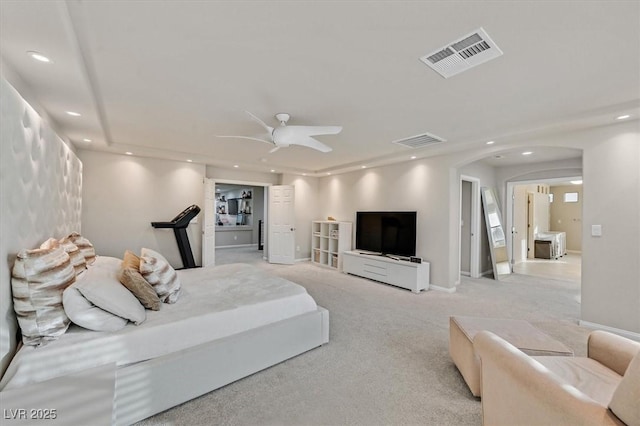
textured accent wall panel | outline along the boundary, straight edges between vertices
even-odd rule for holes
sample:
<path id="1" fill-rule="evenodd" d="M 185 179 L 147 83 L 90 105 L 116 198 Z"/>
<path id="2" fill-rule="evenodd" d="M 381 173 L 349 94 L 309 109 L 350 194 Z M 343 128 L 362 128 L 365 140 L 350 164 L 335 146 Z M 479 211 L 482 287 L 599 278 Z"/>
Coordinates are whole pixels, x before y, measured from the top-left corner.
<path id="1" fill-rule="evenodd" d="M 50 237 L 60 238 L 74 231 L 81 232 L 81 218 L 82 164 L 75 154 L 42 119 L 36 112 L 5 79 L 0 78 L 0 148 L 0 258 L 2 263 L 0 269 L 0 372 L 4 372 L 15 349 L 17 325 L 13 311 L 10 280 L 12 267 L 18 251 L 24 248 L 35 248 Z"/>

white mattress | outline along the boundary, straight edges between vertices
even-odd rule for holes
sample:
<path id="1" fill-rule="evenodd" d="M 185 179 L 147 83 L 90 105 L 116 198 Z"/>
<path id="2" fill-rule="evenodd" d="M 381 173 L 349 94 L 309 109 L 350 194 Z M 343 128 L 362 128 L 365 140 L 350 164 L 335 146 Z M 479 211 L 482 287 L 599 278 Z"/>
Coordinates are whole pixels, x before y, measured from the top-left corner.
<path id="1" fill-rule="evenodd" d="M 130 324 L 120 331 L 111 333 L 90 331 L 74 325 L 61 338 L 42 347 L 23 346 L 17 353 L 0 383 L 0 389 L 8 389 L 42 381 L 114 362 L 120 366 L 155 358 L 217 339 L 316 310 L 318 305 L 302 286 L 278 277 L 272 276 L 257 268 L 244 264 L 233 264 L 207 268 L 190 269 L 178 271 L 183 290 L 181 297 L 175 305 L 163 304 L 160 311 L 147 311 L 147 320 L 139 326 Z"/>

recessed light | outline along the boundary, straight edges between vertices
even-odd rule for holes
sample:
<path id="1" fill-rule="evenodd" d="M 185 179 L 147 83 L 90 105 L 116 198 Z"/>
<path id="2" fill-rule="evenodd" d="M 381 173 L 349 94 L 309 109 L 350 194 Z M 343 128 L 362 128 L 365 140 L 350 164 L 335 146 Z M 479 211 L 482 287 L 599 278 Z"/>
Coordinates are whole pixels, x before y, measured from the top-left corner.
<path id="1" fill-rule="evenodd" d="M 364 169 L 368 166 L 362 165 L 361 168 Z"/>
<path id="2" fill-rule="evenodd" d="M 487 145 L 491 145 L 495 143 L 495 141 L 490 141 L 486 142 Z"/>
<path id="3" fill-rule="evenodd" d="M 411 156 L 410 159 L 414 160 L 414 159 L 418 158 L 415 156 Z"/>
<path id="4" fill-rule="evenodd" d="M 124 153 L 127 155 L 133 155 L 133 153 L 128 151 Z"/>
<path id="5" fill-rule="evenodd" d="M 185 160 L 190 163 L 191 163 L 194 161 L 190 159 Z"/>
<path id="6" fill-rule="evenodd" d="M 307 176 L 307 173 L 303 173 L 302 176 Z"/>
<path id="7" fill-rule="evenodd" d="M 530 155 L 534 152 L 530 151 L 529 151 L 522 152 L 522 155 L 526 156 L 529 155 Z"/>
<path id="8" fill-rule="evenodd" d="M 331 173 L 329 172 L 327 172 L 326 175 L 331 175 Z"/>
<path id="9" fill-rule="evenodd" d="M 81 114 L 73 111 L 66 111 L 66 115 L 67 114 L 71 116 L 77 117 L 81 116 Z"/>
<path id="10" fill-rule="evenodd" d="M 270 172 L 273 173 L 276 171 L 273 169 L 271 169 Z"/>
<path id="11" fill-rule="evenodd" d="M 232 167 L 236 168 L 239 168 L 239 165 L 235 165 Z"/>
<path id="12" fill-rule="evenodd" d="M 39 52 L 35 51 L 28 51 L 27 53 L 31 58 L 40 62 L 47 63 L 52 63 L 52 60 L 46 56 Z"/>
<path id="13" fill-rule="evenodd" d="M 618 120 L 622 120 L 626 119 L 630 117 L 630 115 L 622 115 L 615 118 Z"/>
<path id="14" fill-rule="evenodd" d="M 577 185 L 579 185 L 583 183 L 583 181 L 581 180 L 573 180 L 569 182 L 572 184 Z"/>
<path id="15" fill-rule="evenodd" d="M 92 142 L 92 140 L 87 138 L 84 138 L 83 141 L 86 142 Z"/>

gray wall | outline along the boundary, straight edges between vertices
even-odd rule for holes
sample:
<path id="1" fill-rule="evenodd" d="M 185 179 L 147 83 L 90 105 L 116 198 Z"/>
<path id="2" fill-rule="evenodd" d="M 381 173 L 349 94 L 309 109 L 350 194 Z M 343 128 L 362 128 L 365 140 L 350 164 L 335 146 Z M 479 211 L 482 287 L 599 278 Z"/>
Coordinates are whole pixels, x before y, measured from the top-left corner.
<path id="1" fill-rule="evenodd" d="M 640 122 L 636 121 L 613 128 L 604 128 L 585 136 L 585 142 L 589 143 L 584 152 L 583 193 L 584 197 L 583 212 L 582 320 L 640 333 Z M 602 237 L 591 236 L 591 225 L 602 225 Z"/>
<path id="2" fill-rule="evenodd" d="M 169 221 L 190 204 L 196 204 L 203 208 L 205 166 L 192 163 L 137 157 L 85 150 L 79 150 L 78 155 L 84 165 L 83 180 L 83 200 L 82 223 L 83 234 L 95 245 L 98 254 L 121 258 L 126 248 L 139 254 L 141 247 L 147 247 L 163 254 L 174 268 L 183 267 L 173 230 L 169 229 L 154 229 L 149 223 L 153 221 Z M 191 224 L 187 230 L 196 265 L 201 263 L 201 227 L 204 214 L 199 213 L 197 224 Z"/>
<path id="3" fill-rule="evenodd" d="M 450 175 L 449 161 L 445 161 L 440 157 L 436 157 L 383 167 L 370 168 L 350 173 L 319 178 L 319 196 L 317 206 L 317 219 L 333 216 L 338 220 L 355 222 L 355 213 L 359 210 L 400 210 L 417 211 L 417 241 L 416 254 L 431 263 L 431 284 L 449 288 L 454 286 L 459 273 L 458 252 L 458 242 L 450 240 L 450 219 L 454 224 L 454 234 L 456 239 L 459 231 L 459 196 L 456 200 L 457 206 L 452 212 L 450 208 L 450 180 L 456 179 L 455 195 L 459 193 L 459 184 L 456 174 Z M 450 253 L 452 244 L 455 244 L 454 275 L 450 271 Z"/>

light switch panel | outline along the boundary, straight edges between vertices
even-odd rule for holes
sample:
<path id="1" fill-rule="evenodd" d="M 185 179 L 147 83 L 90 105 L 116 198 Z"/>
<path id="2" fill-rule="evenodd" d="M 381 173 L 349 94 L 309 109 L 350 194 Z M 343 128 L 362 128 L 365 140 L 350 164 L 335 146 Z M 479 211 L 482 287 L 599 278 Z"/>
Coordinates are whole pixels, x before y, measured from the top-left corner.
<path id="1" fill-rule="evenodd" d="M 591 230 L 591 235 L 595 237 L 599 237 L 602 236 L 602 226 L 600 225 L 592 225 Z"/>

